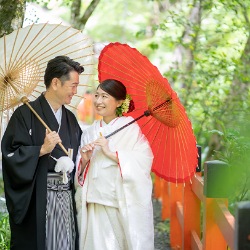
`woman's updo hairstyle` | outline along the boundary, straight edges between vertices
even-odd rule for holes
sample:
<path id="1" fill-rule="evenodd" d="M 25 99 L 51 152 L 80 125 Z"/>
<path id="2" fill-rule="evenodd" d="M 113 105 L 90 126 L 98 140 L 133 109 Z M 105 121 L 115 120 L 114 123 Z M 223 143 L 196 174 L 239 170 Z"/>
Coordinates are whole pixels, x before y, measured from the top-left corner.
<path id="1" fill-rule="evenodd" d="M 97 89 L 100 88 L 104 91 L 106 92 L 117 100 L 125 100 L 126 98 L 127 91 L 125 85 L 121 82 L 117 80 L 113 79 L 107 79 L 103 81 L 98 85 Z"/>

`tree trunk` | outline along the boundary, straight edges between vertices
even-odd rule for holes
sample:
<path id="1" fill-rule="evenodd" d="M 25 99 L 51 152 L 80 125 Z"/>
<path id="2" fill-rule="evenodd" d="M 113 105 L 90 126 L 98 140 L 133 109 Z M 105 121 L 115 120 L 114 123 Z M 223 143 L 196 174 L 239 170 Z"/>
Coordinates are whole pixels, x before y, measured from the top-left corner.
<path id="1" fill-rule="evenodd" d="M 4 35 L 10 34 L 12 31 L 22 27 L 23 22 L 25 13 L 26 4 L 26 0 L 0 0 L 0 38 Z"/>
<path id="2" fill-rule="evenodd" d="M 71 10 L 71 20 L 72 26 L 76 27 L 75 28 L 83 30 L 89 18 L 92 14 L 97 6 L 99 4 L 100 0 L 92 0 L 88 7 L 82 16 L 80 16 L 81 2 L 81 0 L 74 0 L 72 1 Z"/>
<path id="3" fill-rule="evenodd" d="M 192 81 L 191 81 L 187 79 L 191 74 L 193 70 L 194 64 L 194 51 L 196 51 L 197 41 L 199 34 L 201 24 L 202 6 L 202 0 L 194 0 L 192 6 L 188 20 L 188 24 L 185 29 L 182 35 L 182 40 L 183 42 L 186 46 L 181 45 L 177 47 L 177 51 L 176 52 L 181 55 L 182 61 L 180 62 L 184 68 L 183 71 L 186 72 L 184 76 L 182 75 L 181 83 L 184 85 L 181 87 L 186 88 L 186 92 L 187 94 L 183 99 L 183 105 L 186 106 L 187 104 L 189 93 L 191 91 L 192 85 Z M 191 45 L 192 46 L 187 46 L 187 45 Z M 187 78 L 185 76 L 186 74 Z"/>

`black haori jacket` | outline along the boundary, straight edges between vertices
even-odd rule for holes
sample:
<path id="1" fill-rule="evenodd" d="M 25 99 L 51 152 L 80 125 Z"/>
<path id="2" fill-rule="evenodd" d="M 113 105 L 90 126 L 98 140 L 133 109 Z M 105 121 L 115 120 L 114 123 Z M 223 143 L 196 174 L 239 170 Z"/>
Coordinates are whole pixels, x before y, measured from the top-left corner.
<path id="1" fill-rule="evenodd" d="M 44 141 L 46 131 L 45 128 L 35 115 L 31 112 L 27 105 L 23 105 L 15 110 L 10 120 L 2 140 L 1 146 L 3 163 L 2 163 L 4 184 L 7 207 L 9 214 L 11 230 L 11 249 L 26 250 L 30 249 L 35 250 L 44 250 L 46 233 L 45 230 L 46 216 L 47 172 L 54 172 L 55 161 L 47 154 L 39 158 L 40 148 Z M 76 155 L 79 147 L 82 131 L 73 113 L 63 106 L 62 109 L 62 123 L 59 132 L 62 143 L 66 149 L 73 148 L 73 161 L 75 162 Z M 49 127 L 53 131 L 58 131 L 59 127 L 58 123 L 48 103 L 43 94 L 30 104 Z M 65 154 L 58 144 L 50 154 L 58 159 Z M 78 249 L 78 240 L 76 240 L 76 249 Z M 71 174 L 74 181 L 74 170 Z M 73 204 L 75 210 L 75 202 Z"/>

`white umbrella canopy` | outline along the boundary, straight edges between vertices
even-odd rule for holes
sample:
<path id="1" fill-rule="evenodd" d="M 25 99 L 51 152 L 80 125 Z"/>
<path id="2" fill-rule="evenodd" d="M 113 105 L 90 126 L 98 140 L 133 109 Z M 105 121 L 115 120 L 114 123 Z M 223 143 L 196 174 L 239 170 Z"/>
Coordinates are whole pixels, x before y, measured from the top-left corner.
<path id="1" fill-rule="evenodd" d="M 34 24 L 14 31 L 10 34 L 0 38 L 0 100 L 1 138 L 9 119 L 15 108 L 22 104 L 22 97 L 25 96 L 31 101 L 37 98 L 45 89 L 44 78 L 45 69 L 49 60 L 59 55 L 65 55 L 78 62 L 84 67 L 84 71 L 80 76 L 80 82 L 77 94 L 72 99 L 71 104 L 67 107 L 73 111 L 76 109 L 88 87 L 92 85 L 92 79 L 94 68 L 94 58 L 93 45 L 91 39 L 85 35 L 80 31 L 69 26 L 65 26 L 60 24 L 51 24 L 46 23 L 42 24 Z"/>

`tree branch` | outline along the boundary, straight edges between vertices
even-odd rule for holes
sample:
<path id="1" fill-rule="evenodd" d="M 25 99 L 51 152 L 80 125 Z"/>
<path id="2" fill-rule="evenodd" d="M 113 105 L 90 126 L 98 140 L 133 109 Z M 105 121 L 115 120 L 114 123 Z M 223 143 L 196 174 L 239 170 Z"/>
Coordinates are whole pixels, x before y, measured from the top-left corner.
<path id="1" fill-rule="evenodd" d="M 9 34 L 14 30 L 19 28 L 22 27 L 25 12 L 26 0 L 0 0 L 0 38 L 4 35 Z"/>
<path id="2" fill-rule="evenodd" d="M 80 29 L 84 29 L 85 26 L 89 18 L 92 14 L 97 6 L 99 4 L 100 0 L 92 0 L 90 4 L 82 16 L 81 18 L 80 16 L 81 0 L 75 0 L 72 2 L 71 11 L 71 17 L 72 23 L 74 23 L 75 28 Z"/>

